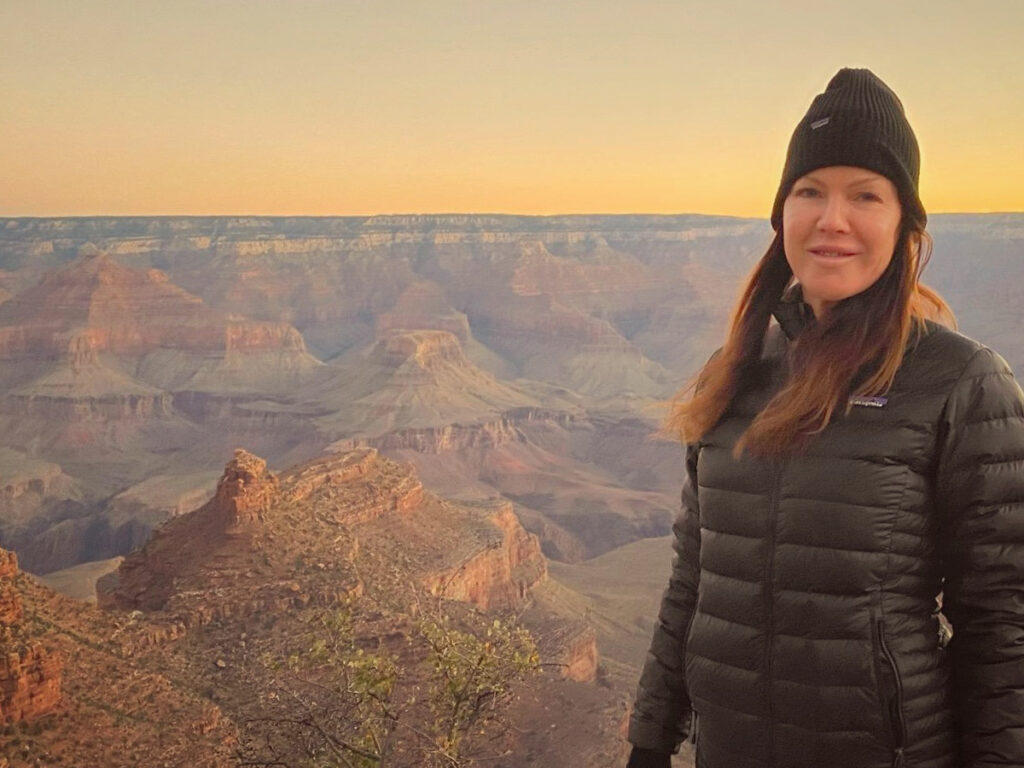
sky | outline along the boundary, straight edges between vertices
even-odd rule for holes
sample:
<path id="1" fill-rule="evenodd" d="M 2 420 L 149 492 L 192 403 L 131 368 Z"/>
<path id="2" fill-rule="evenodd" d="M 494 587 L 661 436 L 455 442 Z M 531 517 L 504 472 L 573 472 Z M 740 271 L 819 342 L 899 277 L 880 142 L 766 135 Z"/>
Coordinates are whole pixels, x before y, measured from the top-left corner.
<path id="1" fill-rule="evenodd" d="M 696 213 L 767 217 L 791 132 L 815 96 L 841 66 L 869 67 L 900 95 L 922 149 L 921 196 L 929 212 L 1024 211 L 1024 3 L 1019 0 L 856 0 L 628 0 L 0 0 L 0 216 L 117 215 L 350 215 L 459 212 L 539 214 L 598 213 Z"/>

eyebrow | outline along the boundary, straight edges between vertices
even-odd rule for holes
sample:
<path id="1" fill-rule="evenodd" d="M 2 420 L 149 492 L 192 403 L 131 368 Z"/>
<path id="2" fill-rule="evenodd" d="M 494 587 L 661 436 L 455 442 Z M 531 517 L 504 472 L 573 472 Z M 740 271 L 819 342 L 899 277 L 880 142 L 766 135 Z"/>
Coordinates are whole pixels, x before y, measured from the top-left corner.
<path id="1" fill-rule="evenodd" d="M 860 186 L 865 184 L 874 183 L 885 180 L 885 177 L 878 175 L 880 176 L 867 176 L 858 178 L 846 185 L 848 187 Z M 803 178 L 821 185 L 826 183 L 812 172 L 813 173 L 806 174 Z"/>

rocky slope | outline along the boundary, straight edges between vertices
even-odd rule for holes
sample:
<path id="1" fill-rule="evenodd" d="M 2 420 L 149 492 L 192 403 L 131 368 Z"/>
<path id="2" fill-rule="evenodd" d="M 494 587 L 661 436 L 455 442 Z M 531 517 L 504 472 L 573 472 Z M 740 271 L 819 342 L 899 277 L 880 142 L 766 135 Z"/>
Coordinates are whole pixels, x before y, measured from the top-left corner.
<path id="1" fill-rule="evenodd" d="M 15 584 L 19 575 L 16 555 L 0 549 L 0 648 L 3 652 L 0 658 L 0 723 L 15 723 L 34 720 L 53 711 L 61 701 L 62 660 L 60 655 L 27 637 L 26 625 L 22 599 Z"/>
<path id="2" fill-rule="evenodd" d="M 267 470 L 265 461 L 241 450 L 228 465 L 213 498 L 200 509 L 172 520 L 156 531 L 144 547 L 125 558 L 118 570 L 98 583 L 99 606 L 124 610 L 165 611 L 183 626 L 206 623 L 224 615 L 252 614 L 295 603 L 333 605 L 362 592 L 364 585 L 350 561 L 361 548 L 359 533 L 365 529 L 378 548 L 388 541 L 400 546 L 403 533 L 415 539 L 400 555 L 407 562 L 419 542 L 424 558 L 414 570 L 425 589 L 476 604 L 481 609 L 522 605 L 531 586 L 547 574 L 537 539 L 523 531 L 509 505 L 469 509 L 455 506 L 425 494 L 421 483 L 410 468 L 381 459 L 374 449 L 361 449 L 300 466 L 279 478 Z M 306 587 L 317 586 L 297 597 L 293 584 L 263 580 L 276 568 L 285 572 L 294 570 L 289 555 L 321 563 L 308 574 Z M 325 550 L 318 537 L 333 526 L 339 528 L 332 545 Z M 200 592 L 209 601 L 212 587 L 217 589 L 216 599 L 197 608 L 190 603 Z"/>
<path id="3" fill-rule="evenodd" d="M 771 232 L 764 221 L 698 216 L 570 216 L 536 217 L 472 215 L 320 218 L 281 217 L 6 219 L 0 233 L 0 261 L 6 291 L 16 292 L 49 268 L 69 262 L 82 244 L 93 243 L 125 265 L 159 269 L 213 307 L 258 319 L 293 322 L 323 359 L 371 343 L 377 327 L 411 327 L 395 318 L 415 319 L 415 327 L 448 330 L 467 342 L 465 320 L 472 335 L 529 368 L 534 349 L 545 348 L 556 361 L 573 357 L 578 343 L 625 341 L 679 377 L 710 344 L 713 349 L 741 276 L 768 244 Z M 975 285 L 1005 286 L 1018 281 L 1021 214 L 937 215 L 930 217 L 936 248 L 928 274 L 980 336 L 999 320 Z M 961 268 L 967 255 L 975 269 L 966 277 Z M 545 329 L 548 339 L 536 338 L 530 329 Z M 523 346 L 514 342 L 521 326 Z M 1013 348 L 1007 358 L 1021 359 Z"/>
<path id="4" fill-rule="evenodd" d="M 405 430 L 374 439 L 338 442 L 336 446 L 373 445 L 391 457 L 414 463 L 428 484 L 447 495 L 464 499 L 503 497 L 515 501 L 517 514 L 527 529 L 539 536 L 546 556 L 563 561 L 581 561 L 640 538 L 667 534 L 675 512 L 680 448 L 672 441 L 651 439 L 657 425 L 652 421 L 620 416 L 600 418 L 582 413 L 536 409 L 509 410 L 497 421 L 432 430 Z"/>
<path id="5" fill-rule="evenodd" d="M 251 744 L 253 724 L 278 709 L 277 697 L 291 674 L 265 660 L 309 651 L 322 621 L 338 609 L 355 615 L 355 643 L 365 649 L 391 649 L 415 681 L 425 650 L 412 641 L 419 616 L 439 608 L 460 623 L 491 625 L 473 618 L 485 609 L 501 617 L 514 610 L 532 631 L 550 670 L 520 685 L 512 700 L 513 729 L 488 733 L 482 744 L 504 743 L 507 755 L 493 754 L 493 764 L 511 768 L 523 754 L 544 755 L 549 749 L 573 748 L 580 766 L 601 766 L 622 760 L 624 746 L 616 732 L 625 705 L 621 697 L 594 683 L 599 663 L 593 630 L 541 606 L 532 594 L 548 577 L 538 541 L 520 527 L 509 504 L 456 505 L 428 494 L 410 467 L 392 462 L 365 448 L 318 459 L 275 476 L 263 460 L 241 450 L 227 466 L 209 503 L 170 521 L 99 584 L 101 610 L 57 596 L 29 578 L 16 575 L 13 554 L 0 563 L 0 616 L 7 627 L 27 626 L 21 637 L 54 648 L 19 657 L 20 665 L 7 677 L 32 681 L 31 695 L 4 698 L 2 712 L 8 720 L 35 717 L 33 722 L 9 727 L 0 739 L 0 758 L 17 767 L 40 764 L 169 765 L 228 766 L 235 750 Z M 572 723 L 579 733 L 557 748 L 549 743 L 551 730 Z M 406 703 L 405 718 L 427 717 L 427 710 Z M 544 704 L 558 697 L 564 702 L 556 711 Z"/>
<path id="6" fill-rule="evenodd" d="M 100 366 L 100 358 L 120 362 L 109 375 L 110 379 L 93 385 L 98 394 L 116 394 L 118 389 L 150 391 L 146 385 L 164 390 L 203 389 L 210 376 L 216 375 L 217 390 L 273 390 L 293 383 L 316 362 L 306 354 L 300 333 L 284 323 L 246 321 L 209 307 L 203 300 L 171 283 L 167 275 L 155 269 L 143 270 L 122 266 L 96 248 L 86 246 L 77 259 L 45 274 L 37 284 L 15 295 L 0 306 L 0 360 L 59 360 L 61 369 L 75 375 Z M 256 363 L 269 354 L 277 364 L 286 363 L 291 382 L 260 379 Z M 35 390 L 31 380 L 18 382 L 29 395 Z M 9 383 L 22 377 L 8 370 Z"/>
<path id="7" fill-rule="evenodd" d="M 0 765 L 21 768 L 49 765 L 73 766 L 102 765 L 114 768 L 191 765 L 207 768 L 226 768 L 235 764 L 231 757 L 237 730 L 223 718 L 220 709 L 196 691 L 188 690 L 167 674 L 123 655 L 119 636 L 140 631 L 144 616 L 110 616 L 84 604 L 59 596 L 18 571 L 13 555 L 0 550 L 0 652 Z"/>
<path id="8" fill-rule="evenodd" d="M 240 450 L 226 468 L 213 498 L 202 508 L 166 523 L 149 542 L 98 583 L 99 606 L 115 611 L 144 611 L 148 621 L 120 635 L 121 653 L 174 669 L 176 677 L 209 687 L 208 668 L 218 669 L 214 696 L 225 717 L 237 722 L 258 715 L 260 704 L 252 694 L 273 688 L 274 678 L 255 660 L 283 645 L 286 637 L 305 637 L 311 620 L 323 612 L 348 607 L 371 606 L 359 636 L 373 646 L 409 632 L 413 617 L 432 601 L 466 603 L 481 611 L 517 611 L 536 636 L 544 659 L 558 671 L 530 682 L 520 695 L 527 697 L 575 684 L 593 709 L 590 713 L 570 707 L 568 720 L 607 722 L 621 715 L 622 700 L 604 689 L 592 689 L 598 662 L 595 635 L 587 626 L 535 605 L 532 590 L 546 580 L 547 568 L 536 537 L 522 530 L 509 504 L 454 505 L 426 493 L 410 466 L 395 464 L 368 448 L 320 459 L 275 476 L 259 458 Z M 580 746 L 585 766 L 623 749 L 613 732 L 594 743 Z M 521 729 L 516 741 L 525 747 L 535 742 L 534 731 L 545 736 L 550 722 Z M 524 724 L 544 717 L 534 709 L 520 712 Z M 417 664 L 418 650 L 401 650 L 407 664 Z"/>

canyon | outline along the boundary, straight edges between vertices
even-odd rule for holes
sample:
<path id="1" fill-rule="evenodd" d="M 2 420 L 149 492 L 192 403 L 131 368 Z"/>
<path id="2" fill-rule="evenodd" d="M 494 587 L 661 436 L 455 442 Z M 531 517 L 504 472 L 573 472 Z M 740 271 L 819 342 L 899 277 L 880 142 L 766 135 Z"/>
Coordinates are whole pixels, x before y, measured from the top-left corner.
<path id="1" fill-rule="evenodd" d="M 726 312 L 714 299 L 745 267 L 761 240 L 755 221 L 693 217 L 571 217 L 550 219 L 450 216 L 353 219 L 118 219 L 6 220 L 0 231 L 0 263 L 11 295 L 0 305 L 0 418 L 6 459 L 0 477 L 11 489 L 0 502 L 18 511 L 0 516 L 0 542 L 18 551 L 29 571 L 44 573 L 125 554 L 143 542 L 156 523 L 199 502 L 216 467 L 239 445 L 267 458 L 278 469 L 306 461 L 334 445 L 374 445 L 385 451 L 428 452 L 433 458 L 430 480 L 441 491 L 475 499 L 511 493 L 549 555 L 577 560 L 638 536 L 668 531 L 672 496 L 647 497 L 638 520 L 625 502 L 602 509 L 600 526 L 579 524 L 585 504 L 567 501 L 568 488 L 622 484 L 574 458 L 560 479 L 563 460 L 514 425 L 527 421 L 537 433 L 542 421 L 580 436 L 596 420 L 635 419 L 637 410 L 668 395 L 713 344 L 707 329 Z M 699 319 L 704 308 L 708 318 L 675 335 L 685 343 L 654 342 L 651 321 L 664 322 L 665 336 L 689 313 Z M 731 266 L 714 279 L 700 244 L 721 240 Z M 543 488 L 524 488 L 521 481 L 535 461 L 548 469 Z M 22 494 L 13 485 L 53 483 L 56 471 L 60 481 L 47 493 Z M 496 423 L 508 433 L 491 446 Z M 667 305 L 687 307 L 661 317 Z"/>
<path id="2" fill-rule="evenodd" d="M 522 612 L 543 653 L 600 717 L 578 723 L 615 733 L 635 678 L 671 553 L 666 539 L 677 504 L 682 451 L 672 437 L 658 432 L 669 399 L 719 344 L 738 286 L 772 238 L 766 221 L 704 216 L 573 216 L 427 215 L 352 217 L 184 217 L 0 219 L 0 546 L 17 553 L 15 576 L 3 578 L 22 600 L 60 614 L 74 627 L 6 668 L 9 680 L 61 680 L 65 698 L 81 689 L 75 659 L 117 634 L 102 674 L 141 673 L 129 660 L 153 655 L 171 666 L 168 704 L 188 712 L 187 722 L 223 745 L 203 753 L 224 756 L 245 689 L 241 676 L 223 687 L 227 700 L 213 702 L 195 688 L 201 676 L 174 649 L 192 645 L 212 665 L 214 637 L 238 651 L 241 632 L 274 646 L 258 625 L 265 614 L 325 610 L 373 595 L 407 591 L 412 578 L 420 600 L 446 600 L 482 613 Z M 924 276 L 954 307 L 963 331 L 993 345 L 1017 371 L 1024 370 L 1024 342 L 1017 330 L 1022 310 L 1024 214 L 936 215 L 929 220 L 935 248 Z M 562 694 L 544 687 L 522 691 L 516 722 L 529 723 Z M 50 594 L 20 568 L 80 595 L 98 594 L 99 610 Z M 52 705 L 56 687 L 18 695 L 28 722 Z M 372 585 L 355 563 L 365 556 L 378 565 Z M 103 719 L 102 709 L 77 704 L 76 717 Z M 560 753 L 557 738 L 520 748 Z M 167 743 L 188 755 L 185 736 Z"/>

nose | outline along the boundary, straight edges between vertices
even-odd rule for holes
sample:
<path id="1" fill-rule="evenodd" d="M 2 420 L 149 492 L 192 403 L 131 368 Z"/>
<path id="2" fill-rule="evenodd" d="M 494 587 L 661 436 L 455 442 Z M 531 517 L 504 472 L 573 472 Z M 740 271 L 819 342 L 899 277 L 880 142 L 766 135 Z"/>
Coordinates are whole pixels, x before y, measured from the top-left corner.
<path id="1" fill-rule="evenodd" d="M 842 195 L 831 194 L 826 196 L 818 220 L 818 229 L 824 231 L 845 232 L 849 230 L 847 202 Z"/>

